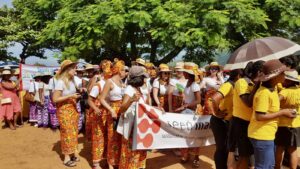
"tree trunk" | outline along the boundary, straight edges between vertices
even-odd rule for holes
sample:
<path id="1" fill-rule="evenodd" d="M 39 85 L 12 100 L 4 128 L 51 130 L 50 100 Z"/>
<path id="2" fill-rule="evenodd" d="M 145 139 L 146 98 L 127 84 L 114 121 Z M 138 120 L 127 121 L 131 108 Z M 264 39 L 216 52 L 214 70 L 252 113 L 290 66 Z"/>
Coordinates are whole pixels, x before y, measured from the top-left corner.
<path id="1" fill-rule="evenodd" d="M 158 65 L 162 63 L 167 63 L 169 62 L 177 56 L 184 48 L 185 47 L 175 47 L 175 49 L 168 54 L 163 58 L 155 63 L 157 64 L 155 65 Z"/>

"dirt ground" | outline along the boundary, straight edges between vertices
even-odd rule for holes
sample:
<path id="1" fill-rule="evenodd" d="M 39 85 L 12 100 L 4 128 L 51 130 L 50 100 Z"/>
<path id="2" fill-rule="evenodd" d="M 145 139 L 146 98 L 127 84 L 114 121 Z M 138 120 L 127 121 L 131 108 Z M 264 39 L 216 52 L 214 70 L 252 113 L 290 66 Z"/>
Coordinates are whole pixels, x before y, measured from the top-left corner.
<path id="1" fill-rule="evenodd" d="M 7 129 L 0 129 L 0 169 L 16 169 L 20 168 L 25 169 L 63 169 L 67 168 L 62 163 L 60 150 L 59 131 L 52 131 L 51 129 L 35 128 L 25 123 L 25 126 L 14 131 Z M 183 165 L 179 162 L 180 159 L 171 152 L 167 150 L 148 153 L 147 164 L 147 169 L 190 169 L 192 161 L 190 163 Z M 80 161 L 74 169 L 87 169 L 91 168 L 91 157 L 90 144 L 86 142 L 82 134 L 79 137 L 79 149 Z M 215 168 L 212 158 L 215 147 L 213 146 L 202 148 L 200 159 L 201 159 L 200 168 L 203 169 L 208 169 Z"/>

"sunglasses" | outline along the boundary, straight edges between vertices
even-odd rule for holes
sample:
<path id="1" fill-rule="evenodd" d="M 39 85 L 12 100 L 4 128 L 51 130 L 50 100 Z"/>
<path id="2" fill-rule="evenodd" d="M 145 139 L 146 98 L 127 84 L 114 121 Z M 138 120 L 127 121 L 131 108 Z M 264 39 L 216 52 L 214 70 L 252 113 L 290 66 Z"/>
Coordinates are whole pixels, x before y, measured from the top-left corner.
<path id="1" fill-rule="evenodd" d="M 162 74 L 169 75 L 171 73 L 169 72 L 162 72 Z"/>
<path id="2" fill-rule="evenodd" d="M 217 71 L 220 69 L 218 68 L 216 68 L 212 67 L 214 68 L 210 68 L 210 70 Z"/>

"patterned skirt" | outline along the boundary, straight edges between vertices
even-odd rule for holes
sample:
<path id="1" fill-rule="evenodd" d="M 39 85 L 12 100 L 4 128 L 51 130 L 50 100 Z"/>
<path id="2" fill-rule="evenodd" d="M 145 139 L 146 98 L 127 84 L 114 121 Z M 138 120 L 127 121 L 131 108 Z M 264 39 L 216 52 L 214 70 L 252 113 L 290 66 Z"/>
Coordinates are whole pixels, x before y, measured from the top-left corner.
<path id="1" fill-rule="evenodd" d="M 107 117 L 107 134 L 108 138 L 107 151 L 107 158 L 108 164 L 113 165 L 117 165 L 119 164 L 121 148 L 122 140 L 122 134 L 121 136 L 118 132 L 117 134 L 116 128 L 117 122 L 114 120 L 113 119 L 111 115 L 109 114 Z M 118 117 L 120 117 L 120 115 L 119 111 L 122 101 L 121 99 L 120 101 L 118 101 L 110 102 L 111 106 L 115 111 L 116 112 Z"/>
<path id="2" fill-rule="evenodd" d="M 168 106 L 169 108 L 168 103 L 168 96 L 166 95 L 162 95 L 164 96 L 159 96 L 159 100 L 160 104 L 164 109 L 167 113 L 169 110 Z"/>
<path id="3" fill-rule="evenodd" d="M 78 126 L 79 114 L 76 108 L 76 104 L 74 100 L 69 100 L 63 103 L 57 104 L 57 116 L 59 120 L 60 127 L 61 145 L 62 152 L 64 155 L 68 155 L 76 152 L 78 144 Z"/>
<path id="4" fill-rule="evenodd" d="M 38 126 L 41 127 L 47 127 L 49 123 L 49 114 L 48 110 L 49 104 L 50 99 L 49 96 L 45 96 L 44 103 L 44 104 L 45 105 L 41 106 L 41 110 L 39 111 L 38 112 L 37 121 L 38 119 Z"/>
<path id="5" fill-rule="evenodd" d="M 81 108 L 80 102 L 77 102 L 76 105 L 77 110 L 79 114 L 78 128 L 78 132 L 79 130 L 80 132 L 83 127 L 84 119 L 84 113 L 82 109 Z"/>
<path id="6" fill-rule="evenodd" d="M 172 109 L 174 110 L 182 106 L 183 104 L 183 96 L 180 96 L 172 95 Z"/>
<path id="7" fill-rule="evenodd" d="M 35 123 L 38 122 L 38 115 L 40 112 L 42 108 L 39 104 L 40 103 L 34 102 L 32 103 L 30 103 L 30 107 L 29 118 L 29 122 Z"/>
<path id="8" fill-rule="evenodd" d="M 209 115 L 210 114 L 209 111 L 209 107 L 208 109 L 209 105 L 209 98 L 213 96 L 217 91 L 218 90 L 213 89 L 209 89 L 211 90 L 207 90 L 205 96 L 204 106 L 203 115 Z"/>
<path id="9" fill-rule="evenodd" d="M 146 168 L 146 163 L 147 151 L 143 150 L 132 150 L 132 138 L 131 138 L 128 140 L 123 137 L 122 140 L 122 144 L 121 157 L 119 165 L 119 169 L 135 169 Z"/>
<path id="10" fill-rule="evenodd" d="M 59 125 L 58 119 L 56 113 L 57 110 L 55 104 L 51 101 L 53 100 L 49 99 L 48 112 L 49 112 L 50 120 L 50 127 L 54 129 L 58 127 Z"/>
<path id="11" fill-rule="evenodd" d="M 97 163 L 101 161 L 102 159 L 106 158 L 106 153 L 105 155 L 106 150 L 107 140 L 107 109 L 100 107 L 101 113 L 100 115 L 96 114 L 92 111 L 89 112 L 92 114 L 93 114 L 92 117 L 91 121 L 92 125 L 91 124 L 92 144 L 92 157 L 93 163 Z"/>

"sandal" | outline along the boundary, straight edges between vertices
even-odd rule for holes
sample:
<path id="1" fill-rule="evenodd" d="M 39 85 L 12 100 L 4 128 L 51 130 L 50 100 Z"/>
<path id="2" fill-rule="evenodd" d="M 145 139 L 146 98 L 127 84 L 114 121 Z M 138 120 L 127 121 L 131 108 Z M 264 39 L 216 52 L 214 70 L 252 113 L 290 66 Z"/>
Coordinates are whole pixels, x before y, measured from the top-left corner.
<path id="1" fill-rule="evenodd" d="M 69 167 L 75 167 L 76 165 L 76 163 L 75 162 L 70 160 L 71 161 L 69 161 L 63 164 L 66 166 Z"/>
<path id="2" fill-rule="evenodd" d="M 80 160 L 78 157 L 74 156 L 72 156 L 71 159 L 71 161 L 75 162 L 79 162 Z"/>
<path id="3" fill-rule="evenodd" d="M 189 159 L 188 158 L 184 159 L 186 158 L 181 158 L 180 162 L 183 164 L 187 163 Z"/>
<path id="4" fill-rule="evenodd" d="M 199 168 L 200 164 L 200 160 L 198 159 L 199 160 L 194 160 L 193 163 L 193 168 Z"/>

